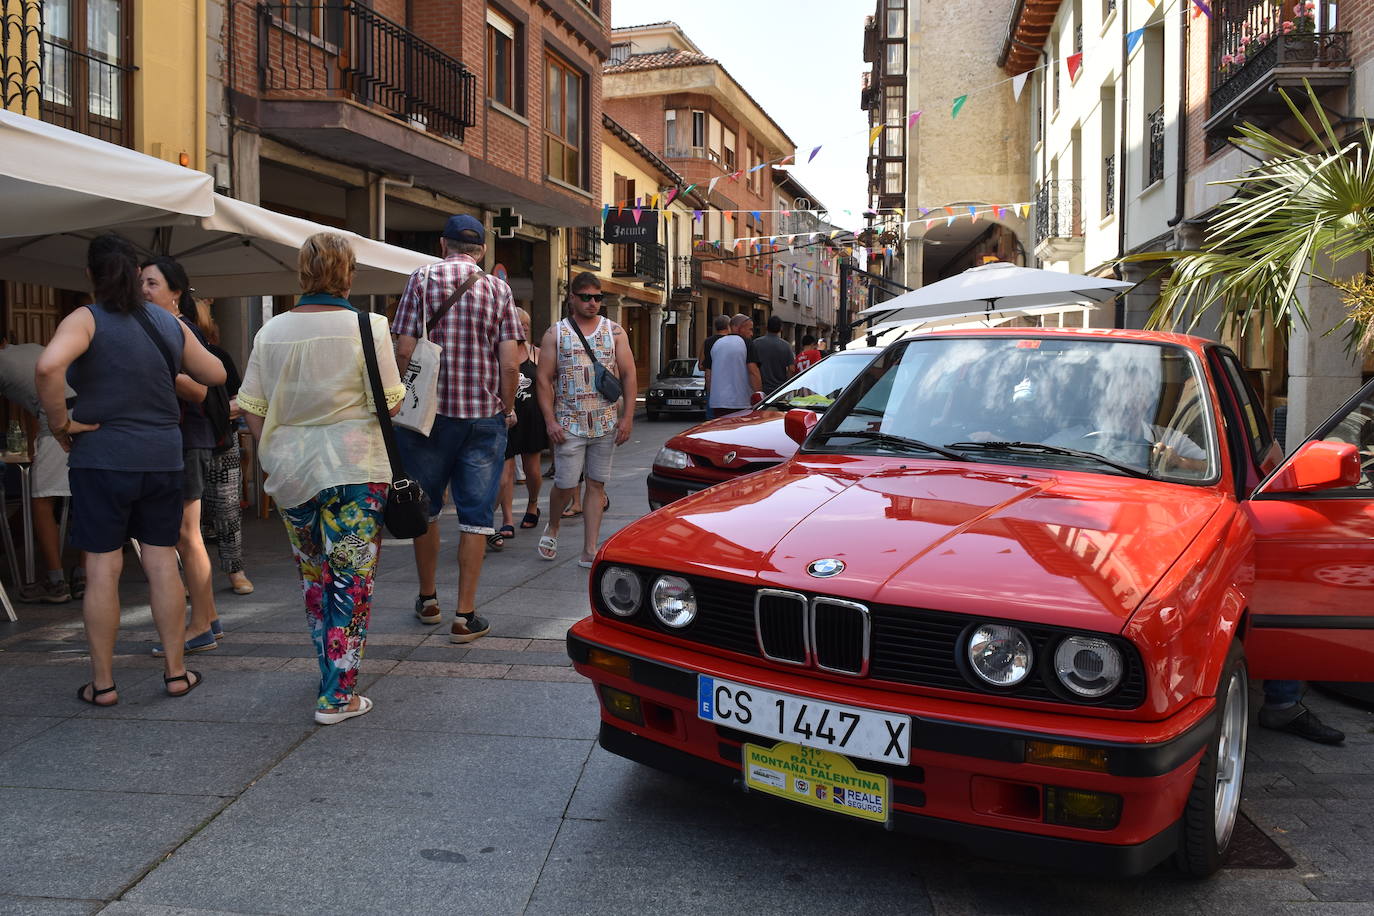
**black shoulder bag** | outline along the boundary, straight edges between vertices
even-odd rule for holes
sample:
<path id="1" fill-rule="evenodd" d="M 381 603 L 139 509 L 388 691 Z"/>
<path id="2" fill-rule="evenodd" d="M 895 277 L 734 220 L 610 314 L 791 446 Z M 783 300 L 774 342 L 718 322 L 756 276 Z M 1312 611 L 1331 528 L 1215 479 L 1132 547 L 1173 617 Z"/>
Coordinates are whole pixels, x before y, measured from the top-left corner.
<path id="1" fill-rule="evenodd" d="M 566 320 L 577 335 L 592 361 L 594 369 L 594 386 L 600 395 L 612 404 L 618 403 L 624 394 L 620 380 L 600 363 L 574 318 L 570 318 Z"/>
<path id="2" fill-rule="evenodd" d="M 399 458 L 391 417 L 387 410 L 377 362 L 369 312 L 358 311 L 358 315 L 363 353 L 375 408 L 391 466 L 392 478 L 384 509 L 384 525 L 395 538 L 408 539 L 424 535 L 428 529 L 429 500 L 420 484 L 407 476 Z"/>

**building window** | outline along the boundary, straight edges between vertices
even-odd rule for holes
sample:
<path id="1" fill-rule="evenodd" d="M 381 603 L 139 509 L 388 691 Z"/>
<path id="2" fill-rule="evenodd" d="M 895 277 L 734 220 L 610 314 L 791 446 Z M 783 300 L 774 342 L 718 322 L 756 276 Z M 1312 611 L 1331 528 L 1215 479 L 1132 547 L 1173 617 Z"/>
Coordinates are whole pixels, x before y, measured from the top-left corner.
<path id="1" fill-rule="evenodd" d="M 516 24 L 494 10 L 487 9 L 487 93 L 491 100 L 513 111 L 518 111 L 522 108 L 516 84 L 519 69 L 517 65 L 518 34 Z"/>
<path id="2" fill-rule="evenodd" d="M 678 148 L 677 139 L 677 111 L 669 109 L 665 111 L 664 148 L 669 151 L 669 156 L 673 155 L 673 151 Z"/>
<path id="3" fill-rule="evenodd" d="M 727 171 L 734 171 L 736 168 L 736 136 L 734 132 L 725 127 L 722 132 L 722 162 Z"/>
<path id="4" fill-rule="evenodd" d="M 904 148 L 905 130 L 904 126 L 889 126 L 884 129 L 883 156 L 888 157 L 901 158 L 904 154 Z"/>
<path id="5" fill-rule="evenodd" d="M 583 76 L 561 59 L 549 53 L 546 60 L 547 79 L 545 96 L 546 170 L 549 176 L 563 182 L 580 187 L 583 183 L 581 153 L 583 125 Z"/>
<path id="6" fill-rule="evenodd" d="M 898 84 L 883 86 L 884 104 L 884 123 L 891 125 L 899 124 L 906 117 L 905 104 L 905 94 L 903 85 Z"/>
<path id="7" fill-rule="evenodd" d="M 692 121 L 692 132 L 691 145 L 693 148 L 700 149 L 706 147 L 706 112 L 698 110 L 691 111 Z"/>
<path id="8" fill-rule="evenodd" d="M 903 36 L 905 32 L 905 21 L 904 0 L 889 0 L 888 5 L 886 38 L 898 38 Z"/>
<path id="9" fill-rule="evenodd" d="M 607 63 L 612 66 L 624 63 L 628 59 L 631 54 L 631 43 L 627 42 L 611 44 L 611 53 Z"/>
<path id="10" fill-rule="evenodd" d="M 885 171 L 883 189 L 883 194 L 899 194 L 903 192 L 903 165 L 900 161 L 896 162 L 889 161 L 885 163 Z"/>
<path id="11" fill-rule="evenodd" d="M 118 144 L 126 144 L 130 139 L 128 108 L 130 59 L 129 33 L 132 16 L 131 4 L 122 0 L 45 0 L 44 7 L 43 51 L 45 58 L 41 107 L 43 120 Z"/>
<path id="12" fill-rule="evenodd" d="M 899 76 L 904 74 L 904 44 L 900 42 L 888 42 L 886 45 L 884 74 L 888 76 Z"/>

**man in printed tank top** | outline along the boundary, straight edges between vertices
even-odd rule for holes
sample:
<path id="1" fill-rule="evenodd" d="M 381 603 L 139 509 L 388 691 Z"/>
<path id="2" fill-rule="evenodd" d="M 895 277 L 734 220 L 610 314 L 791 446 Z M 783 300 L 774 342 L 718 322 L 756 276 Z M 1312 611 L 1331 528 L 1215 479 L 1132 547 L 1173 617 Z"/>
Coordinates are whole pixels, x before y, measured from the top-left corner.
<path id="1" fill-rule="evenodd" d="M 567 300 L 569 317 L 552 325 L 544 335 L 536 382 L 538 399 L 555 455 L 555 480 L 550 496 L 549 521 L 538 544 L 539 555 L 548 561 L 556 559 L 560 520 L 585 471 L 587 489 L 583 505 L 584 540 L 579 565 L 590 569 L 598 544 L 600 525 L 605 505 L 604 486 L 610 472 L 614 447 L 625 443 L 630 437 L 637 392 L 635 366 L 627 336 L 620 326 L 599 314 L 603 297 L 598 277 L 584 271 L 573 278 Z M 595 370 L 588 346 L 601 366 L 619 378 L 623 396 L 616 402 L 607 401 L 595 387 Z M 586 347 L 576 331 L 586 338 Z"/>

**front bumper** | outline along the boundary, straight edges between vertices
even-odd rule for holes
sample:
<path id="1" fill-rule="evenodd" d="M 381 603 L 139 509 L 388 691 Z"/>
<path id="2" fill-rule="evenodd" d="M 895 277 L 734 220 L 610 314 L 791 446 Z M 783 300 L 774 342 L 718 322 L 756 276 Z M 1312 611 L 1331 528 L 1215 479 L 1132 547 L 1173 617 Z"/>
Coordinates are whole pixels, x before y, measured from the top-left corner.
<path id="1" fill-rule="evenodd" d="M 967 707 L 965 721 L 929 715 L 939 704 L 915 695 L 880 692 L 891 700 L 877 703 L 872 691 L 853 689 L 844 702 L 912 715 L 914 728 L 909 768 L 855 761 L 859 769 L 879 769 L 892 778 L 892 828 L 964 845 L 981 854 L 1059 868 L 1125 874 L 1146 872 L 1176 849 L 1178 825 L 1202 750 L 1214 731 L 1211 705 L 1200 716 L 1196 709 L 1173 724 L 1110 721 L 1105 736 L 1091 734 L 1093 719 L 1057 717 L 1082 728 L 1054 730 L 977 723 L 980 705 L 944 703 L 944 707 Z M 658 644 L 587 618 L 568 633 L 568 651 L 578 671 L 600 685 L 635 694 L 655 713 L 640 726 L 621 720 L 602 707 L 601 745 L 610 751 L 652 766 L 740 787 L 741 743 L 767 741 L 696 718 L 697 672 L 807 696 L 803 681 L 774 671 Z M 1120 821 L 1112 830 L 1097 830 L 1051 825 L 1023 810 L 1010 813 L 984 803 L 986 786 L 1012 786 L 1023 792 L 1043 793 L 1047 787 L 1113 794 L 1122 798 Z M 1108 750 L 1109 772 L 1089 772 L 1025 763 L 1026 743 L 1035 740 L 1061 741 Z M 592 647 L 629 658 L 629 677 L 622 677 L 587 663 Z M 1134 724 L 1154 740 L 1129 741 Z M 654 659 L 670 654 L 672 665 Z"/>
<path id="2" fill-rule="evenodd" d="M 716 484 L 716 482 L 691 480 L 660 475 L 651 471 L 647 479 L 648 501 L 651 509 L 656 509 Z"/>

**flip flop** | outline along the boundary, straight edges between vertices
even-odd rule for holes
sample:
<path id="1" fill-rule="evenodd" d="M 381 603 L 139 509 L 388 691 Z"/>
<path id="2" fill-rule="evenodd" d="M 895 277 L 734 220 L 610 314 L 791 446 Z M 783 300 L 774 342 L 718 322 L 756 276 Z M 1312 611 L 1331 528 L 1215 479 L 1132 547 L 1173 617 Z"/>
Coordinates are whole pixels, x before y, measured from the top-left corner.
<path id="1" fill-rule="evenodd" d="M 495 552 L 499 552 L 503 550 L 505 543 L 505 536 L 498 532 L 487 536 L 487 543 L 489 548 Z"/>
<path id="2" fill-rule="evenodd" d="M 582 515 L 582 510 L 579 509 L 575 510 L 568 506 L 563 512 L 561 518 L 574 518 Z"/>
<path id="3" fill-rule="evenodd" d="M 502 525 L 496 533 L 507 539 L 516 537 L 516 532 L 513 526 L 509 525 Z"/>
<path id="4" fill-rule="evenodd" d="M 187 683 L 187 688 L 184 692 L 174 694 L 169 691 L 168 696 L 175 698 L 183 697 L 187 695 L 201 684 L 204 678 L 199 671 L 193 671 L 188 669 L 184 674 L 175 676 L 163 676 L 164 684 L 167 686 L 178 681 L 183 681 Z M 195 681 L 190 680 L 191 675 L 195 675 Z"/>
<path id="5" fill-rule="evenodd" d="M 547 525 L 543 534 L 540 538 L 538 546 L 538 554 L 542 559 L 551 561 L 556 559 L 557 553 L 557 537 L 549 535 Z"/>
<path id="6" fill-rule="evenodd" d="M 540 510 L 536 509 L 534 513 L 526 512 L 523 517 L 520 524 L 520 529 L 532 529 L 536 527 L 540 518 Z"/>

